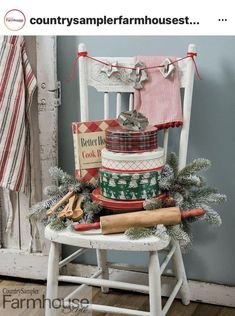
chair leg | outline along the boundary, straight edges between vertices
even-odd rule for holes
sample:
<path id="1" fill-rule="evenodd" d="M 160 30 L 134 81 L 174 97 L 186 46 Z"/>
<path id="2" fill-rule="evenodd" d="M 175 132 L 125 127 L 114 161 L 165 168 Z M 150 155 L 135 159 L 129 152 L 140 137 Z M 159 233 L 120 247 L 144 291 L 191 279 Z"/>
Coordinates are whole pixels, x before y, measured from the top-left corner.
<path id="1" fill-rule="evenodd" d="M 152 251 L 149 255 L 149 291 L 150 311 L 150 316 L 160 316 L 162 315 L 162 311 L 161 290 L 161 278 L 159 261 L 158 256 L 158 252 Z"/>
<path id="2" fill-rule="evenodd" d="M 96 249 L 97 260 L 98 268 L 100 268 L 102 270 L 102 274 L 101 275 L 103 279 L 109 279 L 109 270 L 107 264 L 107 250 L 101 249 Z M 109 292 L 109 288 L 105 287 L 101 287 L 101 291 L 104 293 L 108 293 Z"/>
<path id="3" fill-rule="evenodd" d="M 47 284 L 47 288 L 46 299 L 47 297 L 45 311 L 45 316 L 56 316 L 57 312 L 56 308 L 55 307 L 54 309 L 52 304 L 53 300 L 58 298 L 58 284 L 59 266 L 60 246 L 60 244 L 53 242 L 51 242 L 50 250 L 49 252 L 48 265 Z"/>
<path id="4" fill-rule="evenodd" d="M 188 305 L 190 302 L 190 291 L 189 287 L 185 270 L 184 264 L 180 247 L 178 242 L 176 242 L 176 249 L 174 254 L 173 257 L 174 268 L 177 279 L 183 278 L 182 279 L 182 285 L 180 290 L 182 302 L 184 305 Z"/>

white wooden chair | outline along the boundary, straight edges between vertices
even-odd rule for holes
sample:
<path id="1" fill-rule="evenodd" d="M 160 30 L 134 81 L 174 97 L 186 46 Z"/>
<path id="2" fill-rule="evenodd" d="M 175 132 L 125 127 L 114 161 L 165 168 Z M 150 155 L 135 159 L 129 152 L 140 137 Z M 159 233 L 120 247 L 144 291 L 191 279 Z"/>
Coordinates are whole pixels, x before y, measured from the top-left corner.
<path id="1" fill-rule="evenodd" d="M 190 301 L 190 294 L 180 248 L 178 243 L 169 239 L 164 241 L 154 237 L 137 240 L 130 240 L 122 234 L 109 235 L 93 234 L 90 232 L 86 234 L 82 233 L 63 231 L 65 232 L 56 232 L 47 227 L 45 234 L 47 239 L 51 240 L 51 246 L 49 254 L 47 288 L 47 298 L 52 299 L 57 298 L 58 281 L 62 281 L 95 286 L 101 286 L 102 292 L 108 292 L 108 288 L 113 288 L 140 292 L 149 293 L 150 307 L 150 312 L 140 311 L 103 305 L 90 304 L 89 308 L 96 311 L 110 312 L 120 314 L 140 316 L 162 316 L 166 314 L 180 289 L 183 304 L 187 305 Z M 116 100 L 116 116 L 121 112 L 121 93 L 126 92 L 130 92 L 129 103 L 129 109 L 133 109 L 133 94 L 134 90 L 131 84 L 125 84 L 119 80 L 111 77 L 106 79 L 100 74 L 99 67 L 103 66 L 92 60 L 81 56 L 79 60 L 81 121 L 89 121 L 88 93 L 88 85 L 93 86 L 100 92 L 104 92 L 104 118 L 109 118 L 109 92 L 113 92 L 117 93 Z M 149 278 L 149 285 L 147 286 L 109 280 L 109 264 L 107 261 L 107 250 L 130 251 L 149 252 L 149 262 L 148 266 Z M 194 75 L 195 69 L 191 58 L 188 58 L 178 63 L 181 87 L 184 89 L 183 112 L 183 126 L 180 133 L 179 154 L 179 168 L 184 168 L 186 161 L 190 121 Z M 59 275 L 59 269 L 83 253 L 87 249 L 96 249 L 98 266 L 98 270 L 93 276 L 88 278 L 72 276 Z M 164 307 L 162 309 L 161 296 L 161 276 L 171 259 L 173 259 L 175 276 L 177 281 L 175 286 Z M 61 244 L 72 245 L 81 248 L 65 259 L 59 262 L 59 250 Z M 96 57 L 98 58 L 113 63 L 117 61 L 121 64 L 131 65 L 135 64 L 134 58 L 124 58 Z M 168 252 L 161 266 L 159 263 L 158 252 L 162 250 Z M 167 153 L 168 139 L 168 129 L 164 133 L 164 144 L 165 154 Z M 56 310 L 46 308 L 46 316 L 56 316 Z M 195 45 L 190 44 L 187 51 L 195 53 Z M 79 52 L 85 52 L 86 48 L 84 44 L 79 44 Z M 79 289 L 71 294 L 64 300 L 75 296 Z M 100 275 L 102 279 L 97 279 Z"/>

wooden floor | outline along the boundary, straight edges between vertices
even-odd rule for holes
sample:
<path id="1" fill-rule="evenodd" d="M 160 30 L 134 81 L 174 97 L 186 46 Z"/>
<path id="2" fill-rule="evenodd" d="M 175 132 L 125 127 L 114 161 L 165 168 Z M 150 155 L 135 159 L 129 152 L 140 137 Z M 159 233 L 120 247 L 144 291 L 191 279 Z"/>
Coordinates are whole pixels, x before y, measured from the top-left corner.
<path id="1" fill-rule="evenodd" d="M 119 307 L 121 307 L 147 311 L 149 310 L 148 301 L 148 295 L 134 293 L 115 290 L 110 290 L 110 294 L 105 294 L 101 293 L 100 289 L 93 287 L 92 290 L 92 304 L 104 304 Z M 235 316 L 235 308 L 231 308 L 220 306 L 198 303 L 193 302 L 186 306 L 182 305 L 180 300 L 175 300 L 167 314 L 167 316 Z M 24 288 L 29 289 L 33 288 L 40 290 L 40 295 L 45 292 L 45 284 L 41 283 L 21 282 L 23 281 L 8 279 L 0 279 L 0 316 L 44 316 L 44 311 L 42 310 L 25 308 L 16 310 L 12 309 L 11 307 L 3 308 L 2 295 L 4 289 Z M 76 288 L 74 285 L 63 285 L 59 288 L 65 293 L 69 293 Z M 103 313 L 93 312 L 91 316 L 125 316 L 120 314 L 108 313 Z M 163 298 L 163 304 L 167 301 Z"/>

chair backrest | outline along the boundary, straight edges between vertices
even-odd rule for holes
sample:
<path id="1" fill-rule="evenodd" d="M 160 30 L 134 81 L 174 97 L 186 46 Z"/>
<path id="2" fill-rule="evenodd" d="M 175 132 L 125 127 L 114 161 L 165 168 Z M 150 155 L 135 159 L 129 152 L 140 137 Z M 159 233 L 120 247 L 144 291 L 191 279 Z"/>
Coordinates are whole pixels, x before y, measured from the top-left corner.
<path id="1" fill-rule="evenodd" d="M 81 121 L 89 121 L 88 86 L 92 86 L 99 92 L 104 93 L 104 119 L 108 119 L 110 106 L 109 97 L 109 93 L 116 93 L 116 116 L 120 115 L 122 102 L 122 93 L 129 93 L 129 110 L 133 109 L 134 94 L 133 82 L 125 82 L 114 76 L 109 77 L 102 72 L 101 69 L 103 65 L 89 58 L 80 56 L 79 61 L 79 73 L 80 95 L 80 105 Z M 184 89 L 183 103 L 183 125 L 180 132 L 179 153 L 179 169 L 183 168 L 186 165 L 189 132 L 191 111 L 193 87 L 195 69 L 192 58 L 188 58 L 178 62 L 179 75 L 181 88 Z M 125 65 L 130 67 L 134 67 L 136 62 L 134 57 L 94 57 L 100 60 L 114 64 L 117 62 L 122 65 Z M 165 151 L 165 157 L 167 154 L 169 129 L 164 131 L 163 147 Z M 188 52 L 196 53 L 196 48 L 194 44 L 189 44 L 187 53 Z M 85 44 L 81 43 L 78 48 L 79 53 L 87 51 Z"/>

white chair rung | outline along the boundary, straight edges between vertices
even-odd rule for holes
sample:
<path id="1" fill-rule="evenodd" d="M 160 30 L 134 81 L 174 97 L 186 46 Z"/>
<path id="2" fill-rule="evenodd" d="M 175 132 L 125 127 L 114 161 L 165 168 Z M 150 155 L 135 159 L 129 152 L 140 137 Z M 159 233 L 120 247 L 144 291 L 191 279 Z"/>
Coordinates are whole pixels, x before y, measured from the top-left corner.
<path id="1" fill-rule="evenodd" d="M 160 270 L 161 276 L 167 266 L 173 255 L 176 249 L 176 245 L 174 244 L 171 249 L 170 251 L 165 258 L 165 259 L 162 264 L 160 268 Z"/>
<path id="2" fill-rule="evenodd" d="M 86 253 L 88 249 L 84 248 L 80 249 L 76 251 L 64 259 L 59 262 L 59 268 L 61 268 L 72 261 L 79 256 L 85 253 L 85 251 Z"/>
<path id="3" fill-rule="evenodd" d="M 146 266 L 141 266 L 125 264 L 117 263 L 108 263 L 108 267 L 112 269 L 127 271 L 141 272 L 146 273 L 148 270 Z"/>
<path id="4" fill-rule="evenodd" d="M 74 297 L 87 285 L 84 284 L 82 284 L 79 286 L 73 291 L 64 298 L 65 301 L 70 299 Z M 98 271 L 97 271 L 89 277 L 91 278 L 95 278 L 99 277 L 102 273 L 102 270 L 98 269 Z"/>
<path id="5" fill-rule="evenodd" d="M 145 293 L 149 293 L 149 288 L 148 286 L 130 283 L 117 281 L 102 279 L 89 278 L 73 276 L 61 275 L 58 278 L 59 281 L 68 282 L 78 284 L 84 284 L 94 286 L 102 286 L 110 288 L 120 289 L 125 290 L 129 290 L 137 292 Z"/>
<path id="6" fill-rule="evenodd" d="M 162 316 L 166 315 L 166 314 L 168 311 L 172 303 L 180 289 L 182 285 L 183 281 L 182 279 L 179 279 L 176 284 L 172 292 L 165 305 L 164 306 L 163 310 L 162 311 Z"/>

